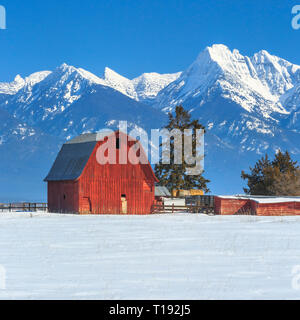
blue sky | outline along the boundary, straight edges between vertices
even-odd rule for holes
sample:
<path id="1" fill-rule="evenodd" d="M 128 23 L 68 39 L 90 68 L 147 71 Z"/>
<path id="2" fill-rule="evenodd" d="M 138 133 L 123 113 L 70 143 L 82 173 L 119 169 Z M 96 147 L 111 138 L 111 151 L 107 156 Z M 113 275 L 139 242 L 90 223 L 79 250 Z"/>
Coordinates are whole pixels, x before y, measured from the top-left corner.
<path id="1" fill-rule="evenodd" d="M 291 10 L 294 5 L 300 4 L 300 0 L 292 1 L 284 0 L 214 0 L 210 1 L 174 0 L 62 0 L 29 0 L 25 1 L 15 0 L 0 0 L 0 5 L 6 6 L 7 16 L 7 30 L 0 30 L 0 81 L 11 81 L 17 73 L 26 76 L 33 72 L 43 70 L 52 70 L 63 62 L 84 68 L 98 75 L 102 75 L 105 65 L 130 78 L 145 72 L 155 71 L 160 73 L 181 71 L 186 68 L 206 46 L 216 43 L 226 44 L 230 49 L 237 48 L 243 54 L 250 55 L 263 49 L 300 65 L 300 30 L 293 30 L 291 26 Z"/>

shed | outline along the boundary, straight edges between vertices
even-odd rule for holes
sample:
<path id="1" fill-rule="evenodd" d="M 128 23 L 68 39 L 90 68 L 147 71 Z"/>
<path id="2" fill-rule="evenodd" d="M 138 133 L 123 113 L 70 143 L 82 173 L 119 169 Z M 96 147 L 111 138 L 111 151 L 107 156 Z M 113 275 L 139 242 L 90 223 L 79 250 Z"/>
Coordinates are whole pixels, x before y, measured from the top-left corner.
<path id="1" fill-rule="evenodd" d="M 170 192 L 167 188 L 168 187 L 162 186 L 155 186 L 155 197 L 171 197 L 171 193 Z"/>
<path id="2" fill-rule="evenodd" d="M 113 132 L 106 132 L 81 135 L 65 143 L 62 147 L 48 175 L 45 179 L 48 184 L 48 206 L 50 212 L 92 214 L 149 214 L 155 198 L 155 183 L 159 181 L 155 176 L 151 166 L 146 158 L 146 162 L 134 164 L 128 158 L 129 149 L 137 150 L 136 155 L 138 157 L 145 154 L 141 144 L 124 133 L 117 131 Z M 114 142 L 116 163 L 106 163 L 99 161 L 97 151 L 102 144 L 106 142 L 110 137 Z M 104 152 L 103 159 L 106 155 Z"/>
<path id="3" fill-rule="evenodd" d="M 296 215 L 300 215 L 300 197 L 282 197 L 260 196 L 215 196 L 215 213 L 223 215 L 244 214 L 251 214 L 265 216 L 269 216 Z"/>

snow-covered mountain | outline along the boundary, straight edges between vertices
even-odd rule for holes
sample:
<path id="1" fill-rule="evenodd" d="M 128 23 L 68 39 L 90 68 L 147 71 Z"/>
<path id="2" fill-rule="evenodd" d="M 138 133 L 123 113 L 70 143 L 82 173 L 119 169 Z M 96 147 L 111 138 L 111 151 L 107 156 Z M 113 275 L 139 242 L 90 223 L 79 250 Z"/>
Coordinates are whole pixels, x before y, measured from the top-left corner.
<path id="1" fill-rule="evenodd" d="M 231 50 L 223 45 L 213 45 L 200 52 L 197 58 L 185 71 L 171 74 L 145 73 L 131 80 L 106 67 L 103 76 L 97 76 L 83 69 L 64 64 L 51 71 L 38 72 L 24 78 L 18 75 L 12 83 L 0 83 L 0 151 L 3 156 L 0 161 L 1 171 L 6 173 L 0 176 L 0 200 L 4 189 L 16 190 L 19 184 L 34 183 L 41 191 L 42 179 L 47 172 L 62 142 L 84 132 L 96 131 L 108 126 L 116 127 L 118 120 L 128 120 L 130 127 L 140 126 L 148 131 L 152 128 L 160 128 L 166 121 L 166 113 L 174 110 L 176 105 L 181 104 L 190 111 L 193 118 L 197 118 L 207 127 L 205 168 L 207 177 L 212 180 L 211 188 L 215 192 L 241 192 L 240 170 L 247 168 L 264 153 L 272 154 L 279 149 L 291 151 L 296 159 L 300 160 L 300 67 L 263 50 L 250 57 L 244 56 L 237 50 Z M 231 184 L 223 185 L 228 180 Z"/>
<path id="2" fill-rule="evenodd" d="M 48 76 L 51 72 L 49 71 L 43 71 L 41 72 L 37 72 L 33 74 L 32 74 L 24 79 L 19 75 L 17 75 L 13 81 L 9 83 L 1 83 L 0 81 L 0 94 L 13 95 L 15 94 L 21 89 L 27 85 L 31 85 L 32 86 L 37 83 L 41 81 Z"/>
<path id="3" fill-rule="evenodd" d="M 6 110 L 16 118 L 32 126 L 40 128 L 45 132 L 66 139 L 83 132 L 99 130 L 108 125 L 113 123 L 117 120 L 126 120 L 148 129 L 160 119 L 164 119 L 164 114 L 160 111 L 140 103 L 135 100 L 108 86 L 104 80 L 83 69 L 63 64 L 52 72 L 47 72 L 37 73 L 25 79 L 24 84 L 15 94 L 7 95 L 5 100 L 0 103 L 0 107 Z M 148 119 L 143 122 L 143 118 Z"/>
<path id="4" fill-rule="evenodd" d="M 176 105 L 181 104 L 191 111 L 192 115 L 198 118 L 206 125 L 207 129 L 219 137 L 220 141 L 231 145 L 241 151 L 253 151 L 259 154 L 268 151 L 274 151 L 279 148 L 283 148 L 288 137 L 294 141 L 289 140 L 293 153 L 300 153 L 300 146 L 298 142 L 298 136 L 293 133 L 300 128 L 297 116 L 300 105 L 299 91 L 300 79 L 300 67 L 280 58 L 271 55 L 263 50 L 250 57 L 241 55 L 238 50 L 230 51 L 225 45 L 214 45 L 206 48 L 180 77 L 165 88 L 160 91 L 155 101 L 155 107 L 166 111 L 172 111 Z M 289 121 L 288 125 L 282 126 L 283 121 Z"/>
<path id="5" fill-rule="evenodd" d="M 267 117 L 274 112 L 285 114 L 289 111 L 283 105 L 280 97 L 300 82 L 300 67 L 280 58 L 271 55 L 267 52 L 263 50 L 251 57 L 241 55 L 238 50 L 229 51 L 229 48 L 223 45 L 213 45 L 212 47 L 208 47 L 203 51 L 199 55 L 187 70 L 183 72 L 179 78 L 166 88 L 160 92 L 156 100 L 156 105 L 161 108 L 169 109 L 170 110 L 179 103 L 183 103 L 188 100 L 194 100 L 198 103 L 197 107 L 205 103 L 217 89 L 222 90 L 222 97 L 229 99 L 238 104 L 244 109 L 249 112 L 255 111 Z"/>

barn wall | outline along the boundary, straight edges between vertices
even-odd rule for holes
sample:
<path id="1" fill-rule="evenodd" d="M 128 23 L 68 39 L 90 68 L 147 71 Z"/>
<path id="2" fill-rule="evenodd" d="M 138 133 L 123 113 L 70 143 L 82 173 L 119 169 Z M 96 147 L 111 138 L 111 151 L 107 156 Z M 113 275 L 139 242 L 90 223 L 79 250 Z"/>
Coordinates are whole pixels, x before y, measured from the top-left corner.
<path id="1" fill-rule="evenodd" d="M 257 206 L 257 210 L 256 208 L 257 215 L 268 216 L 273 216 L 294 215 L 300 215 L 300 203 L 298 202 L 286 202 L 282 203 L 258 203 Z"/>
<path id="2" fill-rule="evenodd" d="M 96 157 L 96 153 L 99 146 L 103 142 L 99 142 L 89 160 L 79 180 L 79 209 L 80 213 L 106 214 L 119 214 L 121 210 L 121 195 L 125 193 L 127 201 L 128 214 L 149 214 L 154 201 L 154 185 L 155 181 L 149 164 L 138 164 L 134 165 L 128 162 L 127 164 L 108 164 L 102 165 L 97 162 Z M 127 154 L 127 150 L 123 148 L 121 151 Z M 117 150 L 117 160 L 119 156 L 119 150 Z"/>
<path id="3" fill-rule="evenodd" d="M 68 181 L 48 181 L 48 207 L 50 212 L 69 213 L 73 213 L 78 212 L 79 208 L 78 199 L 78 182 Z"/>
<path id="4" fill-rule="evenodd" d="M 247 199 L 229 199 L 217 197 L 215 197 L 215 212 L 216 214 L 225 215 L 229 215 L 247 213 L 252 209 L 250 201 Z"/>

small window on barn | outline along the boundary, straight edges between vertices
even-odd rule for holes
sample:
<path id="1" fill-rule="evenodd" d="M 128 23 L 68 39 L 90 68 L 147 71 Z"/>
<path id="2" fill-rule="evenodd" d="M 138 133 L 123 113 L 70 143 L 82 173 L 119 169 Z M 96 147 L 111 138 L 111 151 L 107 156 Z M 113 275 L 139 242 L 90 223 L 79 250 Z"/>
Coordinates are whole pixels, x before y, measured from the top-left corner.
<path id="1" fill-rule="evenodd" d="M 116 138 L 116 149 L 120 149 L 120 139 L 118 138 Z"/>
<path id="2" fill-rule="evenodd" d="M 126 194 L 123 194 L 122 193 L 121 198 L 126 198 Z"/>

